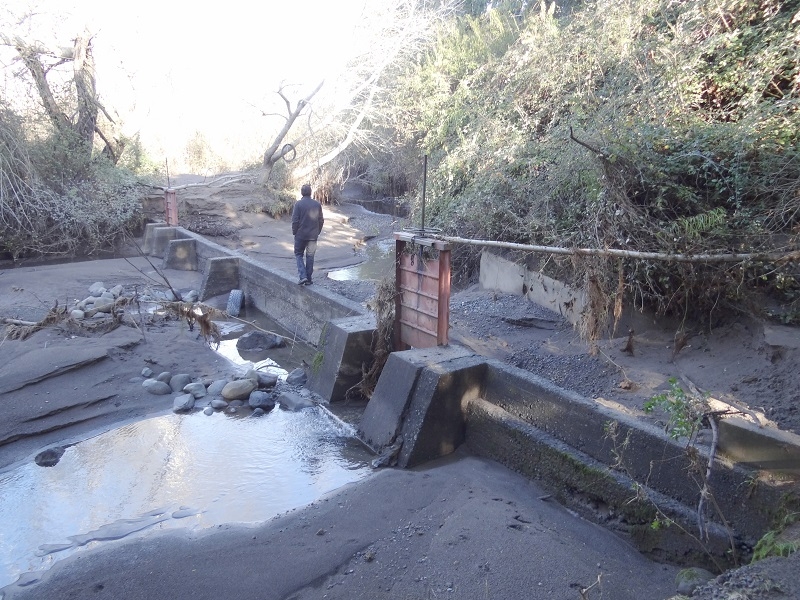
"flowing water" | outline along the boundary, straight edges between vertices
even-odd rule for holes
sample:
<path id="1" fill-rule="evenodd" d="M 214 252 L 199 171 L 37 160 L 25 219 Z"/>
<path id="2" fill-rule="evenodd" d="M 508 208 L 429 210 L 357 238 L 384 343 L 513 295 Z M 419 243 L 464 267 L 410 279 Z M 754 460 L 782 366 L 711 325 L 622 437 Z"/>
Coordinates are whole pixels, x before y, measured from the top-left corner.
<path id="1" fill-rule="evenodd" d="M 33 461 L 0 473 L 0 588 L 16 581 L 18 586 L 35 582 L 52 563 L 88 547 L 142 532 L 180 527 L 199 529 L 226 523 L 259 523 L 294 508 L 301 507 L 346 484 L 367 476 L 371 455 L 357 439 L 354 430 L 320 406 L 293 413 L 278 408 L 256 419 L 246 406 L 230 412 L 171 414 L 128 424 L 68 447 L 54 467 L 39 467 Z M 220 353 L 242 368 L 256 364 L 281 376 L 311 358 L 314 349 L 299 343 L 257 355 L 239 354 L 234 340 L 243 330 L 230 324 L 235 329 L 221 345 Z M 241 317 L 255 321 L 262 327 L 289 336 L 264 315 L 251 310 Z"/>

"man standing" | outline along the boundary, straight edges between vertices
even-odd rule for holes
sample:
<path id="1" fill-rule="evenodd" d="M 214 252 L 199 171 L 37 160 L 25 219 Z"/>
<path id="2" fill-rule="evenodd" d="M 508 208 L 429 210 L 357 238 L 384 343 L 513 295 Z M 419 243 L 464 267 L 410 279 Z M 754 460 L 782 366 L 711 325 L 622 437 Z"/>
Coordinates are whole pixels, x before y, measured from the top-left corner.
<path id="1" fill-rule="evenodd" d="M 294 236 L 294 252 L 296 259 L 300 285 L 311 285 L 314 260 L 318 237 L 322 229 L 324 221 L 321 204 L 311 197 L 311 187 L 308 183 L 301 187 L 302 198 L 294 205 L 292 216 L 292 229 Z"/>

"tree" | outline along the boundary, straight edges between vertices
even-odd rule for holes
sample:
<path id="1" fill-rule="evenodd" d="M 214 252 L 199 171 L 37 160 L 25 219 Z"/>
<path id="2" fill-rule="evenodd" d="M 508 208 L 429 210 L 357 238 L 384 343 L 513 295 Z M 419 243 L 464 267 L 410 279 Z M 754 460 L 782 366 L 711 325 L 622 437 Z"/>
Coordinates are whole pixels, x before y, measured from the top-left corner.
<path id="1" fill-rule="evenodd" d="M 453 0 L 431 3 L 425 0 L 385 0 L 370 4 L 370 13 L 361 21 L 358 34 L 353 36 L 361 42 L 361 49 L 355 52 L 343 72 L 332 78 L 333 85 L 328 85 L 321 94 L 322 82 L 307 96 L 293 105 L 283 87 L 278 92 L 287 108 L 283 126 L 264 155 L 264 166 L 267 170 L 265 181 L 277 161 L 298 149 L 300 143 L 305 147 L 297 154 L 298 160 L 291 174 L 294 179 L 305 179 L 315 175 L 342 156 L 351 146 L 370 138 L 372 144 L 380 145 L 387 140 L 375 139 L 376 131 L 371 129 L 378 107 L 376 99 L 384 89 L 383 80 L 389 68 L 403 58 L 419 51 L 434 29 L 434 24 L 453 12 L 457 3 Z M 303 129 L 294 131 L 293 141 L 289 144 L 284 143 L 293 126 L 302 123 Z M 302 114 L 306 119 L 297 121 Z"/>
<path id="2" fill-rule="evenodd" d="M 74 146 L 72 150 L 84 161 L 91 159 L 95 133 L 101 138 L 104 144 L 103 154 L 114 164 L 118 161 L 124 144 L 117 139 L 107 137 L 98 125 L 98 115 L 101 110 L 111 125 L 115 123 L 97 97 L 95 68 L 92 50 L 92 36 L 87 30 L 75 37 L 72 47 L 67 47 L 55 52 L 38 43 L 31 43 L 18 36 L 12 38 L 0 33 L 0 39 L 5 45 L 13 47 L 32 80 L 46 114 L 56 132 Z M 56 68 L 67 63 L 72 63 L 72 90 L 74 97 L 65 102 L 58 102 L 47 77 Z"/>

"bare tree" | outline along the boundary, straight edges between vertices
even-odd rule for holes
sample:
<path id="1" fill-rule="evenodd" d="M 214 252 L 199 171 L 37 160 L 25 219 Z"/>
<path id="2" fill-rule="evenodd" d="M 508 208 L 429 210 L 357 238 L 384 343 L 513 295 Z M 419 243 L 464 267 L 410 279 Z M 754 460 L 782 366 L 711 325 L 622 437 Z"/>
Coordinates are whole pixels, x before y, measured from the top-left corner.
<path id="1" fill-rule="evenodd" d="M 13 47 L 32 80 L 47 116 L 57 132 L 77 141 L 79 147 L 73 150 L 83 153 L 83 158 L 88 160 L 91 156 L 95 133 L 101 138 L 105 146 L 103 152 L 114 164 L 119 158 L 122 148 L 120 141 L 104 134 L 98 126 L 98 115 L 101 110 L 112 126 L 116 124 L 97 98 L 95 66 L 92 51 L 92 36 L 88 31 L 84 31 L 73 40 L 73 45 L 55 52 L 38 43 L 29 42 L 18 36 L 12 38 L 0 32 L 0 39 L 4 45 Z M 54 69 L 67 63 L 72 63 L 72 83 L 74 87 L 74 108 L 58 101 L 52 89 L 48 76 Z"/>
<path id="2" fill-rule="evenodd" d="M 281 86 L 277 92 L 285 104 L 287 114 L 283 116 L 284 124 L 275 137 L 272 144 L 264 153 L 263 165 L 266 170 L 261 182 L 266 182 L 269 178 L 275 164 L 294 150 L 297 142 L 287 144 L 283 142 L 296 121 L 310 105 L 311 100 L 320 90 L 324 84 L 322 80 L 312 91 L 293 106 L 291 100 L 287 97 L 285 86 Z"/>
<path id="3" fill-rule="evenodd" d="M 297 153 L 298 163 L 292 173 L 294 179 L 304 179 L 334 161 L 353 144 L 364 140 L 371 133 L 365 126 L 376 107 L 374 101 L 381 90 L 381 80 L 388 67 L 410 53 L 416 52 L 431 33 L 436 22 L 452 12 L 456 2 L 452 0 L 434 3 L 423 0 L 385 0 L 369 4 L 370 11 L 362 20 L 358 37 L 362 42 L 363 50 L 353 57 L 346 71 L 335 78 L 334 85 L 326 87 L 324 92 L 318 95 L 323 85 L 323 81 L 307 96 L 293 104 L 282 87 L 278 92 L 286 107 L 283 126 L 264 155 L 265 175 L 261 181 L 266 181 L 276 163 L 289 154 Z M 291 132 L 293 136 L 290 143 L 284 142 Z M 307 118 L 298 121 L 301 114 Z M 300 144 L 304 147 L 298 152 Z"/>

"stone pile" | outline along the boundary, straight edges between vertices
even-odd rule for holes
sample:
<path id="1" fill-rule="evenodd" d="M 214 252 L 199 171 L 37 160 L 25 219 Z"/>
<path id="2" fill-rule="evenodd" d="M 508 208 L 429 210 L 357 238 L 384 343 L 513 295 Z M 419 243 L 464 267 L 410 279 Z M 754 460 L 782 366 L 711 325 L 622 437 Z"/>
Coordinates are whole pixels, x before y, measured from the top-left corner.
<path id="1" fill-rule="evenodd" d="M 108 318 L 120 298 L 128 298 L 132 300 L 135 296 L 140 303 L 172 302 L 180 300 L 186 302 L 196 302 L 200 295 L 195 289 L 182 294 L 178 299 L 171 290 L 154 290 L 147 288 L 141 293 L 125 290 L 122 285 L 117 285 L 111 288 L 106 288 L 103 282 L 96 282 L 89 287 L 89 296 L 81 300 L 76 300 L 69 312 L 71 318 L 76 321 L 83 321 L 88 319 L 101 320 Z M 117 310 L 121 310 L 118 305 Z"/>
<path id="2" fill-rule="evenodd" d="M 173 411 L 177 413 L 190 412 L 203 405 L 203 412 L 208 415 L 220 410 L 233 414 L 244 408 L 251 410 L 253 416 L 258 416 L 270 411 L 277 405 L 287 410 L 296 411 L 315 406 L 317 402 L 313 401 L 311 392 L 303 387 L 306 381 L 306 372 L 301 368 L 295 369 L 282 382 L 277 375 L 256 370 L 251 368 L 242 375 L 233 378 L 208 381 L 195 380 L 188 373 L 173 374 L 167 371 L 157 374 L 149 367 L 145 367 L 140 374 L 145 378 L 142 384 L 145 390 L 154 395 L 162 395 L 175 394 L 173 401 Z"/>

